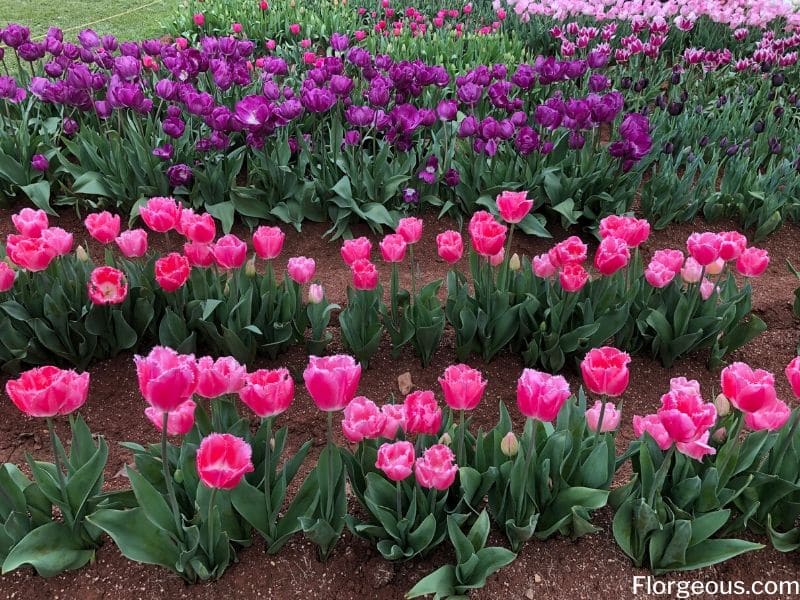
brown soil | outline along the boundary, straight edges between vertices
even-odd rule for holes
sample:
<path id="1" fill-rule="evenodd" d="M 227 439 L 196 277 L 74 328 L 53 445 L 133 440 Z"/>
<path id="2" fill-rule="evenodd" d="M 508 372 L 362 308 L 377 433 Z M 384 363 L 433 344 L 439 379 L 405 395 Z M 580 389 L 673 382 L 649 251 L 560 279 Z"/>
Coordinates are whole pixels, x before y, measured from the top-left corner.
<path id="1" fill-rule="evenodd" d="M 446 545 L 426 559 L 397 564 L 386 563 L 369 544 L 346 533 L 327 564 L 318 563 L 313 546 L 298 535 L 276 556 L 266 556 L 259 540 L 239 553 L 239 559 L 218 582 L 187 587 L 178 577 L 160 568 L 135 563 L 123 558 L 109 540 L 98 552 L 96 562 L 80 571 L 44 580 L 25 569 L 1 578 L 0 595 L 9 598 L 108 598 L 123 599 L 165 597 L 213 598 L 235 596 L 248 598 L 335 597 L 342 598 L 400 598 L 419 578 L 453 558 Z M 603 531 L 575 542 L 558 538 L 528 543 L 516 561 L 491 578 L 485 588 L 473 595 L 477 598 L 631 598 L 633 577 L 649 572 L 633 568 L 610 535 L 611 510 L 606 509 L 595 516 Z M 781 374 L 795 353 L 800 330 L 790 311 L 797 280 L 785 267 L 787 258 L 800 265 L 800 228 L 787 225 L 763 244 L 772 256 L 768 273 L 754 283 L 755 309 L 770 329 L 732 357 L 775 372 L 780 398 L 790 401 L 792 393 Z M 105 436 L 111 449 L 106 475 L 109 487 L 125 487 L 126 481 L 119 472 L 131 455 L 117 444 L 122 441 L 155 442 L 158 435 L 141 413 L 145 406 L 139 395 L 130 354 L 93 366 L 90 397 L 81 412 L 93 431 Z M 649 358 L 636 357 L 631 367 L 631 385 L 624 397 L 626 417 L 617 440 L 620 450 L 632 439 L 631 415 L 654 410 L 671 377 L 681 375 L 698 379 L 707 398 L 718 392 L 719 373 L 706 370 L 702 357 L 689 357 L 668 370 Z M 386 343 L 363 375 L 359 392 L 379 402 L 398 391 L 395 377 L 409 370 L 417 387 L 438 390 L 437 377 L 455 359 L 451 337 L 447 337 L 429 369 L 421 369 L 411 350 L 393 360 Z M 800 553 L 781 554 L 768 547 L 717 566 L 668 578 L 724 581 L 795 580 L 800 576 Z M 301 234 L 288 230 L 283 257 L 303 254 L 317 259 L 317 273 L 331 301 L 343 301 L 350 274 L 339 258 L 338 243 L 323 241 L 324 225 L 308 224 Z M 477 358 L 469 362 L 484 371 L 490 382 L 484 401 L 473 414 L 475 426 L 491 426 L 496 419 L 498 400 L 507 403 L 518 427 L 523 423 L 514 405 L 516 379 L 523 366 L 519 358 L 506 353 L 487 365 Z M 0 429 L 0 460 L 23 463 L 26 451 L 47 460 L 49 451 L 43 422 L 25 417 L 7 403 Z M 278 422 L 289 426 L 291 450 L 310 437 L 316 439 L 315 456 L 324 440 L 324 419 L 299 385 L 295 404 Z M 435 234 L 457 225 L 430 217 L 417 253 L 424 282 L 443 275 L 447 266 L 435 254 Z M 682 248 L 689 233 L 699 229 L 730 230 L 731 223 L 698 224 L 676 225 L 652 235 L 644 251 L 665 247 Z M 301 349 L 294 348 L 275 363 L 259 359 L 251 368 L 280 364 L 301 372 L 307 359 Z M 529 255 L 545 251 L 553 241 L 516 235 L 515 251 Z M 76 233 L 76 242 L 88 237 L 74 213 L 64 213 L 56 224 Z M 11 229 L 10 211 L 0 211 L 0 236 Z M 151 246 L 161 251 L 168 247 L 166 240 L 151 236 Z M 581 383 L 579 377 L 573 369 L 566 374 L 575 388 Z M 493 543 L 502 544 L 503 540 L 493 533 Z M 356 234 L 368 234 L 368 229 L 357 228 Z M 99 250 L 96 243 L 89 245 L 95 255 Z M 63 419 L 59 426 L 62 434 L 66 432 Z M 236 231 L 246 239 L 246 230 Z M 381 269 L 385 280 L 389 270 Z"/>

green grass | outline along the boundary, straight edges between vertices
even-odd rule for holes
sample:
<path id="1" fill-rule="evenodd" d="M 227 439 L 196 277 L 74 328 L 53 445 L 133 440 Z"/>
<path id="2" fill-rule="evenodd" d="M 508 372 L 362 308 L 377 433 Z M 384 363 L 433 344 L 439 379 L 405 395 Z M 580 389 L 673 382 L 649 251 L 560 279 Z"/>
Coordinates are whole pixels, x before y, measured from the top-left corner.
<path id="1" fill-rule="evenodd" d="M 32 37 L 43 36 L 49 26 L 58 26 L 65 30 L 65 39 L 74 39 L 78 32 L 88 26 L 100 34 L 112 34 L 121 39 L 135 40 L 153 37 L 159 37 L 167 31 L 163 25 L 171 20 L 178 8 L 186 0 L 155 0 L 155 3 L 140 10 L 132 10 L 150 4 L 152 0 L 0 0 L 0 27 L 4 27 L 8 22 L 18 22 L 30 28 Z"/>

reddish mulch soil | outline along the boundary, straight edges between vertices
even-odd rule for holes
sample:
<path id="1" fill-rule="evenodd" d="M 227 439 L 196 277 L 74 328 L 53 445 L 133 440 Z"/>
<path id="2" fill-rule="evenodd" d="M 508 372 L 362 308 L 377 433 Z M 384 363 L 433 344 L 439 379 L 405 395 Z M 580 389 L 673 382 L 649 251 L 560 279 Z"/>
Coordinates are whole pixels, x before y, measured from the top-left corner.
<path id="1" fill-rule="evenodd" d="M 0 578 L 0 595 L 9 598 L 109 598 L 122 599 L 164 597 L 214 598 L 232 596 L 251 598 L 327 597 L 350 598 L 400 598 L 419 578 L 453 558 L 445 545 L 427 559 L 395 564 L 385 562 L 369 544 L 346 533 L 327 564 L 318 563 L 313 546 L 298 535 L 276 556 L 265 555 L 259 540 L 239 553 L 239 561 L 217 582 L 187 587 L 178 577 L 158 567 L 137 564 L 122 557 L 109 540 L 97 553 L 97 561 L 82 570 L 45 580 L 26 569 Z M 632 597 L 632 577 L 649 573 L 633 567 L 614 542 L 610 531 L 611 511 L 606 509 L 595 516 L 603 531 L 575 542 L 558 538 L 528 543 L 516 561 L 491 578 L 485 588 L 473 595 L 477 598 L 563 598 Z M 731 357 L 777 373 L 779 397 L 789 400 L 792 393 L 780 373 L 795 354 L 800 328 L 791 313 L 791 303 L 798 281 L 786 268 L 787 258 L 800 265 L 800 228 L 787 225 L 764 243 L 772 258 L 768 272 L 753 284 L 755 311 L 768 323 L 768 331 Z M 119 472 L 131 455 L 119 446 L 119 441 L 155 442 L 158 435 L 141 413 L 144 407 L 138 391 L 130 354 L 91 367 L 92 382 L 89 400 L 81 412 L 93 431 L 104 434 L 111 449 L 106 475 L 109 487 L 125 487 L 126 481 Z M 698 379 L 707 398 L 717 394 L 719 373 L 706 370 L 703 357 L 686 358 L 667 370 L 650 358 L 634 358 L 630 386 L 624 397 L 626 418 L 617 440 L 620 450 L 633 438 L 630 416 L 654 410 L 671 377 L 681 375 Z M 423 371 L 410 350 L 394 360 L 386 343 L 363 375 L 359 392 L 379 402 L 398 391 L 396 377 L 409 370 L 417 387 L 438 390 L 436 378 L 455 359 L 451 335 L 446 337 L 431 366 Z M 781 554 L 768 547 L 717 566 L 686 574 L 672 574 L 669 578 L 722 581 L 796 580 L 800 573 L 800 553 Z M 303 254 L 317 259 L 317 271 L 331 301 L 343 301 L 350 273 L 339 258 L 338 245 L 322 239 L 326 226 L 308 223 L 301 233 L 288 231 L 283 257 Z M 490 382 L 485 399 L 473 415 L 475 426 L 489 427 L 496 421 L 498 400 L 507 403 L 519 428 L 523 422 L 514 406 L 516 380 L 523 365 L 518 357 L 506 353 L 488 364 L 472 359 L 472 365 L 483 370 Z M 24 417 L 7 402 L 0 428 L 0 460 L 23 463 L 26 451 L 47 459 L 49 451 L 43 422 Z M 324 442 L 324 419 L 299 385 L 295 404 L 278 422 L 289 426 L 291 450 L 310 436 L 316 440 L 315 456 Z M 444 275 L 447 266 L 435 256 L 435 234 L 457 226 L 452 222 L 430 218 L 417 253 L 424 282 Z M 667 230 L 654 233 L 644 248 L 646 252 L 663 247 L 682 248 L 689 233 L 698 229 L 734 229 L 731 223 L 674 225 Z M 280 364 L 301 372 L 307 359 L 301 349 L 295 348 L 275 363 L 261 360 L 250 368 Z M 515 251 L 529 255 L 545 251 L 553 241 L 516 235 Z M 74 213 L 64 213 L 56 224 L 76 233 L 76 242 L 88 237 Z M 0 211 L 0 236 L 10 232 L 9 211 Z M 161 251 L 169 247 L 165 239 L 151 235 L 151 246 Z M 574 387 L 579 386 L 579 375 L 573 369 L 566 373 Z M 501 537 L 493 534 L 493 544 L 503 544 Z M 96 243 L 90 245 L 93 254 L 100 254 Z M 369 233 L 366 228 L 357 228 L 356 235 Z M 246 238 L 246 230 L 236 232 Z"/>

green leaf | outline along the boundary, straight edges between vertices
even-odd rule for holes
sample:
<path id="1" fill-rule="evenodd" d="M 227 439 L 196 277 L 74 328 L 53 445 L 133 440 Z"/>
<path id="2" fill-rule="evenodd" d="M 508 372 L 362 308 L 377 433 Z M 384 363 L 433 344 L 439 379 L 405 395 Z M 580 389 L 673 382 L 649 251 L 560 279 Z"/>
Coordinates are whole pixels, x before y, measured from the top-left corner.
<path id="1" fill-rule="evenodd" d="M 9 553 L 2 565 L 2 573 L 6 574 L 24 565 L 31 565 L 41 577 L 49 577 L 68 570 L 72 570 L 82 567 L 94 557 L 94 550 L 85 548 L 79 539 L 65 523 L 54 521 L 38 527 L 25 536 Z"/>
<path id="2" fill-rule="evenodd" d="M 176 528 L 175 520 L 171 510 L 166 500 L 160 492 L 154 487 L 139 473 L 134 469 L 128 467 L 126 471 L 139 506 L 153 526 L 177 536 L 181 533 Z"/>
<path id="3" fill-rule="evenodd" d="M 132 560 L 143 563 L 159 565 L 174 570 L 180 558 L 181 551 L 165 531 L 154 527 L 141 508 L 135 508 L 128 510 L 99 509 L 86 520 L 104 531 L 112 538 L 122 554 Z"/>
<path id="4" fill-rule="evenodd" d="M 57 216 L 57 214 L 50 205 L 50 198 L 51 190 L 50 183 L 45 180 L 20 187 L 23 191 L 33 203 L 36 206 L 51 215 Z"/>
<path id="5" fill-rule="evenodd" d="M 205 210 L 215 218 L 220 221 L 224 233 L 229 233 L 233 225 L 235 210 L 235 204 L 231 201 L 226 201 L 213 204 L 205 204 Z"/>
<path id="6" fill-rule="evenodd" d="M 764 548 L 765 545 L 738 539 L 709 539 L 689 548 L 686 552 L 684 565 L 674 570 L 692 570 L 705 567 L 728 560 L 743 553 Z"/>

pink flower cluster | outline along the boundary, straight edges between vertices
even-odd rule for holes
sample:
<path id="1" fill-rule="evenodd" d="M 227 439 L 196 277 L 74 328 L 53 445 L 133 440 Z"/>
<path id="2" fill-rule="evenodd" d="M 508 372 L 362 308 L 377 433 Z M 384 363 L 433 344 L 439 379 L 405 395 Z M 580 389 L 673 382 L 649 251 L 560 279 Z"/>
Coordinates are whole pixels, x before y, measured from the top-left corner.
<path id="1" fill-rule="evenodd" d="M 56 257 L 67 254 L 71 251 L 73 243 L 73 235 L 58 227 L 50 227 L 47 214 L 42 210 L 36 210 L 29 208 L 23 208 L 19 213 L 12 215 L 12 221 L 19 234 L 8 234 L 6 244 L 6 254 L 15 265 L 21 268 L 33 272 L 44 271 Z M 6 273 L 6 283 L 9 277 Z"/>
<path id="2" fill-rule="evenodd" d="M 788 405 L 777 398 L 774 375 L 762 369 L 753 369 L 743 362 L 736 362 L 725 368 L 721 374 L 722 393 L 734 407 L 743 412 L 745 423 L 751 430 L 776 430 L 783 426 L 789 418 L 791 411 Z M 785 369 L 785 373 L 795 395 L 800 397 L 800 357 L 796 357 Z"/>
<path id="3" fill-rule="evenodd" d="M 397 482 L 402 481 L 411 475 L 413 470 L 417 482 L 424 488 L 442 490 L 448 489 L 454 482 L 459 467 L 455 464 L 455 455 L 449 447 L 443 444 L 436 444 L 426 449 L 421 457 L 415 457 L 414 445 L 407 441 L 399 441 L 391 443 L 384 443 L 379 447 L 375 466 L 382 471 L 390 479 Z"/>

